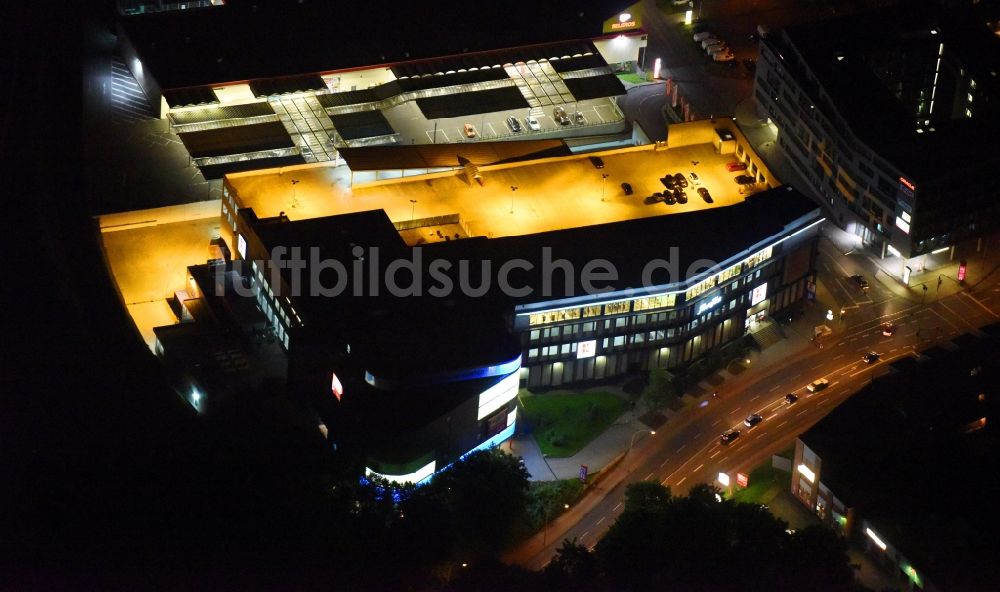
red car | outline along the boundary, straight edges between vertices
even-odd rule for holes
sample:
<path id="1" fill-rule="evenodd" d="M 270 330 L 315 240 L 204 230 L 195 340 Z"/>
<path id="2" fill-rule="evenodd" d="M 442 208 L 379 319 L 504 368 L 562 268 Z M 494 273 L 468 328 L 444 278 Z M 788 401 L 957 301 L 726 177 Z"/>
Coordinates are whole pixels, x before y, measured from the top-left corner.
<path id="1" fill-rule="evenodd" d="M 732 172 L 746 170 L 747 168 L 746 163 L 738 162 L 730 162 L 726 164 L 728 172 Z"/>

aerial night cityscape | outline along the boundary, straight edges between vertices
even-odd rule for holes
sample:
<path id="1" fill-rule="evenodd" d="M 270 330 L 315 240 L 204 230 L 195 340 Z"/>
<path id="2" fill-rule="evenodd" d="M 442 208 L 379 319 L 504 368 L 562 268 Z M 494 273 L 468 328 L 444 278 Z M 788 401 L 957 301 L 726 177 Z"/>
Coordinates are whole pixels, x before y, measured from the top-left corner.
<path id="1" fill-rule="evenodd" d="M 1000 590 L 1000 436 L 1000 151 L 990 143 L 1000 134 L 1000 0 L 568 0 L 448 2 L 297 0 L 94 0 L 22 4 L 4 36 L 7 115 L 3 124 L 9 281 L 0 431 L 0 590 L 678 591 L 969 592 Z"/>

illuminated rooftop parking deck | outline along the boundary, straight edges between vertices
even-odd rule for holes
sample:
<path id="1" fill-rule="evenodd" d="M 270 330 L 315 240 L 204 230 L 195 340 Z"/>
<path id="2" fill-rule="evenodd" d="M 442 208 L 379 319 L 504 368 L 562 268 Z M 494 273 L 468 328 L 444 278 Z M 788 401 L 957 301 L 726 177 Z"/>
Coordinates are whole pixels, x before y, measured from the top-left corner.
<path id="1" fill-rule="evenodd" d="M 299 167 L 235 174 L 227 177 L 237 196 L 237 207 L 252 208 L 258 217 L 271 217 L 283 212 L 292 221 L 382 208 L 394 223 L 458 214 L 461 220 L 462 235 L 496 237 L 521 235 L 733 205 L 745 199 L 735 179 L 740 174 L 756 174 L 760 189 L 781 184 L 750 151 L 742 135 L 728 119 L 715 122 L 702 121 L 670 126 L 669 148 L 646 146 L 592 154 L 545 159 L 538 161 L 480 167 L 483 183 L 470 182 L 462 171 L 451 171 L 350 188 L 343 167 Z M 648 197 L 665 189 L 660 178 L 667 174 L 683 173 L 688 179 L 687 204 L 648 203 Z M 691 173 L 697 173 L 701 186 L 709 190 L 714 203 L 706 204 L 691 181 Z M 750 170 L 729 171 L 727 164 L 737 161 L 746 162 Z M 405 231 L 404 240 L 413 245 L 418 240 L 412 231 Z M 600 156 L 605 168 L 597 169 L 588 157 Z M 733 139 L 721 142 L 717 130 L 729 131 Z M 633 195 L 625 195 L 621 183 L 631 184 Z M 743 147 L 738 158 L 737 144 Z"/>

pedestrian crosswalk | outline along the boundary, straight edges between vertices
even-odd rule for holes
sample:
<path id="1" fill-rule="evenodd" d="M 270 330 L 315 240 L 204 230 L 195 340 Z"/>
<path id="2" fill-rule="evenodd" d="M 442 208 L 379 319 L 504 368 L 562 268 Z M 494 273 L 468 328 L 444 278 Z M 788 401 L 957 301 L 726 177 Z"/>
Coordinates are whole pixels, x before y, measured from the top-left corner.
<path id="1" fill-rule="evenodd" d="M 154 110 L 142 89 L 122 59 L 117 55 L 112 58 L 111 65 L 111 93 L 110 100 L 112 121 L 116 123 L 126 123 L 155 118 L 156 114 Z"/>

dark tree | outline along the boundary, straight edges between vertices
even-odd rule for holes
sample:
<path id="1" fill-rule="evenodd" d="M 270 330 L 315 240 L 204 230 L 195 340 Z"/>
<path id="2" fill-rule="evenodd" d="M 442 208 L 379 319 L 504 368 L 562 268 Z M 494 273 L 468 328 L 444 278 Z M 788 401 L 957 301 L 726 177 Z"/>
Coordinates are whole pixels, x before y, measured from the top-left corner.
<path id="1" fill-rule="evenodd" d="M 600 584 L 599 580 L 600 572 L 595 554 L 583 545 L 578 543 L 574 540 L 564 540 L 556 555 L 545 568 L 546 581 L 550 589 L 579 591 L 598 590 Z"/>

